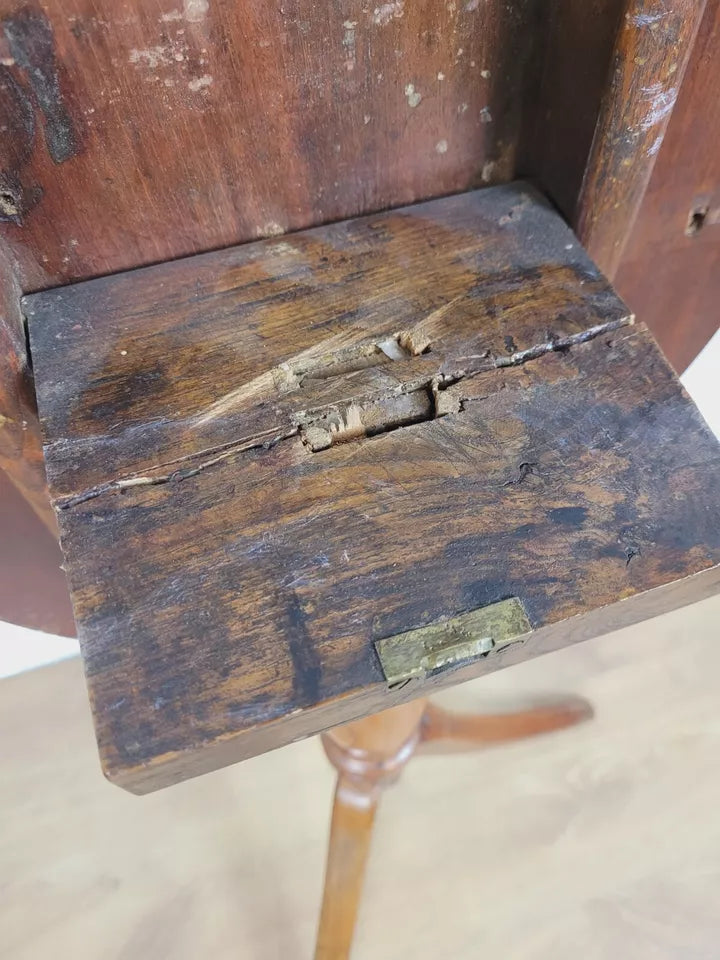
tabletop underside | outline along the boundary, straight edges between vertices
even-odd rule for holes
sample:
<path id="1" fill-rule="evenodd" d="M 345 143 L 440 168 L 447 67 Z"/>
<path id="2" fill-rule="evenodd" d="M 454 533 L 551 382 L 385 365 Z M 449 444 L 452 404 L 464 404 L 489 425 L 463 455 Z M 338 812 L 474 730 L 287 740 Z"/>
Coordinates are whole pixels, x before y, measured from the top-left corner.
<path id="1" fill-rule="evenodd" d="M 25 297 L 50 488 L 57 512 L 103 764 L 110 779 L 141 793 L 468 678 L 698 599 L 718 589 L 720 552 L 719 446 L 648 334 L 597 271 L 557 213 L 528 185 L 515 184 L 434 201 Z M 517 597 L 532 629 L 520 642 L 451 664 L 399 689 L 389 689 L 376 649 L 380 640 L 463 615 Z"/>

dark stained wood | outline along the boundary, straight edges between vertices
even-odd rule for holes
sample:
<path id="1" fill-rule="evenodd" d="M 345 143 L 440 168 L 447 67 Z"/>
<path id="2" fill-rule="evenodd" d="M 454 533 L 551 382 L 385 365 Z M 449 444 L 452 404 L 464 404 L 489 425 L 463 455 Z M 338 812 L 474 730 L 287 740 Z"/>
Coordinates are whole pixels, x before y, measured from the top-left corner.
<path id="1" fill-rule="evenodd" d="M 65 636 L 75 636 L 75 629 L 66 579 L 61 568 L 62 558 L 57 541 L 41 522 L 4 472 L 0 470 L 0 621 L 8 621 L 22 626 Z"/>
<path id="2" fill-rule="evenodd" d="M 674 104 L 677 98 L 705 6 L 705 0 L 628 0 L 617 36 L 610 77 L 607 85 L 578 203 L 577 232 L 589 253 L 611 279 L 615 276 L 652 172 Z"/>
<path id="3" fill-rule="evenodd" d="M 31 375 L 27 364 L 23 323 L 19 304 L 20 290 L 9 265 L 0 247 L 0 469 L 4 470 L 50 531 L 57 537 L 57 530 L 46 487 L 40 434 Z"/>
<path id="4" fill-rule="evenodd" d="M 460 0 L 450 3 L 335 4 L 319 9 L 309 0 L 282 5 L 213 0 L 114 3 L 110 0 L 0 0 L 0 125 L 6 130 L 0 145 L 0 237 L 11 272 L 9 289 L 16 300 L 4 312 L 14 313 L 18 291 L 27 292 L 490 183 L 509 181 L 519 170 L 536 177 L 568 216 L 575 205 L 622 1 L 522 0 Z M 50 524 L 23 340 L 14 317 L 1 317 L 0 415 L 27 427 L 0 435 L 0 462 Z M 622 243 L 629 223 L 611 225 L 601 188 L 586 198 L 584 218 L 600 215 L 611 243 Z M 616 131 L 603 128 L 596 143 L 595 168 L 617 153 Z M 641 151 L 634 157 L 632 183 L 643 179 Z M 708 285 L 710 267 L 704 260 L 700 279 Z M 681 0 L 674 7 L 681 16 L 691 0 Z M 642 314 L 644 298 L 632 298 Z"/>
<path id="5" fill-rule="evenodd" d="M 449 3 L 395 1 L 364 5 L 352 0 L 318 6 L 313 0 L 290 0 L 280 6 L 257 0 L 126 0 L 0 0 L 0 255 L 11 269 L 6 291 L 15 299 L 0 310 L 0 416 L 27 425 L 21 438 L 13 425 L 0 436 L 0 461 L 42 516 L 49 517 L 23 339 L 15 317 L 17 295 L 121 270 L 513 178 L 532 118 L 531 101 L 544 67 L 547 14 L 544 0 L 459 0 Z M 590 55 L 605 60 L 610 39 L 604 16 L 596 20 Z M 582 110 L 585 129 L 596 113 L 590 98 Z M 585 147 L 568 151 L 575 161 Z"/>
<path id="6" fill-rule="evenodd" d="M 706 11 L 685 78 L 649 186 L 627 246 L 616 280 L 620 292 L 650 327 L 676 370 L 683 370 L 720 326 L 720 123 L 720 1 L 708 0 Z"/>
<path id="7" fill-rule="evenodd" d="M 114 781 L 143 792 L 413 697 L 433 686 L 490 670 L 689 602 L 718 588 L 720 551 L 718 445 L 643 328 L 629 325 L 629 314 L 556 213 L 528 187 L 513 185 L 442 200 L 26 297 L 51 491 L 57 507 L 105 770 Z M 535 630 L 530 639 L 416 686 L 389 692 L 380 671 L 373 641 L 509 597 L 520 596 Z M 313 438 L 334 421 L 346 441 L 312 453 Z"/>
<path id="8" fill-rule="evenodd" d="M 575 215 L 578 198 L 597 122 L 603 93 L 606 87 L 615 37 L 626 0 L 548 0 L 544 9 L 545 26 L 543 63 L 541 77 L 530 106 L 519 161 L 519 173 L 536 180 L 571 223 Z"/>
<path id="9" fill-rule="evenodd" d="M 25 292 L 343 218 L 512 177 L 521 124 L 523 92 L 536 79 L 525 75 L 528 64 L 538 68 L 534 28 L 543 8 L 542 0 L 459 0 L 455 2 L 316 3 L 311 0 L 291 0 L 281 5 L 255 0 L 131 0 L 0 0 L 0 78 L 7 131 L 0 154 L 1 235 L 16 259 L 19 282 Z"/>

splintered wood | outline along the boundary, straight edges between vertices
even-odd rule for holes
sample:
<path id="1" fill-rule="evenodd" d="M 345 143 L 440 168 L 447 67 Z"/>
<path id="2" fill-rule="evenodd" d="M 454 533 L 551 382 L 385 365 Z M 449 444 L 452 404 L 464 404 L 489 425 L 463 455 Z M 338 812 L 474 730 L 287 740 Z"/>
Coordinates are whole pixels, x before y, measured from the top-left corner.
<path id="1" fill-rule="evenodd" d="M 458 681 L 690 602 L 718 589 L 720 552 L 718 446 L 647 332 L 633 318 L 554 211 L 530 187 L 518 184 L 435 201 L 33 295 L 25 299 L 51 490 L 58 515 L 104 768 L 111 780 L 143 793 Z M 375 646 L 379 641 L 469 614 L 512 597 L 522 605 L 532 629 L 521 641 L 474 656 L 443 658 L 409 689 L 389 691 Z"/>

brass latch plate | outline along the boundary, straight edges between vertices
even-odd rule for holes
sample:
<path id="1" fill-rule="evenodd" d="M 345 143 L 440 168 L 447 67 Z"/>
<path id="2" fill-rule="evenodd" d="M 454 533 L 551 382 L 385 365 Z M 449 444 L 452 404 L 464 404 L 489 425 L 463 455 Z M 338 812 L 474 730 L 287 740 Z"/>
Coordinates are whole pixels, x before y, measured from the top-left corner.
<path id="1" fill-rule="evenodd" d="M 520 599 L 513 597 L 460 615 L 456 617 L 379 640 L 375 645 L 389 688 L 396 688 L 413 679 L 420 679 L 434 672 L 456 663 L 487 655 L 512 643 L 533 630 Z"/>

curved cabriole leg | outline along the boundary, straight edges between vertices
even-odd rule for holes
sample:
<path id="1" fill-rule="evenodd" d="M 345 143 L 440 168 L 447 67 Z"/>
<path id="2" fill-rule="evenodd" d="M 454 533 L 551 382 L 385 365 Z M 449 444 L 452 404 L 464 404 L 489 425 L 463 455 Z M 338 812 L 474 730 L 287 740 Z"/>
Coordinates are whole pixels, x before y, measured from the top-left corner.
<path id="1" fill-rule="evenodd" d="M 348 960 L 350 952 L 377 806 L 383 788 L 396 781 L 405 765 L 416 751 L 472 750 L 497 743 L 521 739 L 574 725 L 590 718 L 593 713 L 590 703 L 579 698 L 565 696 L 537 701 L 516 712 L 482 715 L 456 714 L 433 705 L 428 700 L 418 700 L 332 730 L 321 737 L 326 753 L 338 772 L 332 819 L 323 898 L 315 960 Z"/>

